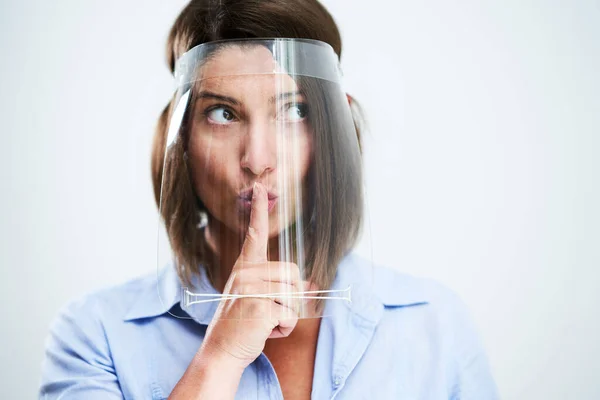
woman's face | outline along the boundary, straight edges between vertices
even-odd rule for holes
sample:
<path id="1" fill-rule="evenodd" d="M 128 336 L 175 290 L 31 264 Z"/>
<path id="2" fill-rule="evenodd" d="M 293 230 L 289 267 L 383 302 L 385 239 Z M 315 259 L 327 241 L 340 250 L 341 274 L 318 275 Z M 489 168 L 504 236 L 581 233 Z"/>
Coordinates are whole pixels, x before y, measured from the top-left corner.
<path id="1" fill-rule="evenodd" d="M 306 179 L 312 152 L 312 133 L 307 119 L 308 107 L 294 79 L 285 74 L 264 74 L 264 71 L 280 70 L 268 49 L 261 46 L 245 48 L 233 46 L 218 51 L 201 69 L 202 76 L 214 76 L 196 83 L 196 101 L 192 110 L 188 154 L 195 191 L 213 217 L 235 232 L 243 233 L 247 229 L 253 184 L 258 181 L 267 188 L 269 195 L 269 212 L 270 238 L 299 219 L 306 194 Z"/>

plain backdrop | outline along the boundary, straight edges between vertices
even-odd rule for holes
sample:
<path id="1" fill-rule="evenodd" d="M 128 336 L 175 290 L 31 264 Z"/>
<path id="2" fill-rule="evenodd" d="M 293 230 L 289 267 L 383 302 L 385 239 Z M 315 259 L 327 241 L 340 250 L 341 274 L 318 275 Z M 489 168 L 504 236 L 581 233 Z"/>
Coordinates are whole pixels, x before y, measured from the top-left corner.
<path id="1" fill-rule="evenodd" d="M 344 41 L 343 62 L 346 89 L 364 105 L 370 129 L 364 136 L 370 234 L 357 251 L 371 253 L 374 260 L 407 273 L 434 278 L 454 289 L 466 301 L 481 332 L 503 399 L 600 399 L 600 325 L 598 317 L 600 277 L 600 5 L 598 1 L 520 0 L 468 1 L 329 0 L 324 2 L 340 25 Z M 2 398 L 35 398 L 48 326 L 60 307 L 75 297 L 156 270 L 157 215 L 150 181 L 149 156 L 154 124 L 174 89 L 164 60 L 166 35 L 185 0 L 1 0 L 0 5 L 0 114 L 1 118 L 0 169 L 2 181 L 0 240 L 1 339 L 0 352 Z"/>

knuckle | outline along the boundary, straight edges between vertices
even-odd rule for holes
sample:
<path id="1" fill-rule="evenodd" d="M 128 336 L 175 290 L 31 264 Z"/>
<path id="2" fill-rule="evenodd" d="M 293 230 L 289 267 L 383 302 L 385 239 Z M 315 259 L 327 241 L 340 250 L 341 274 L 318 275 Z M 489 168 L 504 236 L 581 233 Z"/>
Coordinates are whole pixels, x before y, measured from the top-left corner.
<path id="1" fill-rule="evenodd" d="M 300 272 L 300 268 L 297 264 L 293 263 L 287 263 L 286 267 L 286 271 L 288 275 L 288 276 L 292 277 L 293 280 L 297 280 L 299 279 L 301 274 Z"/>
<path id="2" fill-rule="evenodd" d="M 281 330 L 281 333 L 283 337 L 287 337 L 291 334 L 292 330 L 290 329 L 285 329 Z"/>
<path id="3" fill-rule="evenodd" d="M 250 284 L 252 283 L 245 282 L 241 282 L 238 286 L 237 291 L 240 294 L 249 295 L 247 294 L 252 294 L 255 292 L 254 285 Z"/>
<path id="4" fill-rule="evenodd" d="M 251 299 L 254 301 L 250 301 L 247 305 L 246 309 L 248 314 L 253 317 L 261 317 L 265 315 L 266 309 L 266 302 L 258 300 L 259 299 Z"/>
<path id="5" fill-rule="evenodd" d="M 259 236 L 259 230 L 256 228 L 252 226 L 249 226 L 247 231 L 246 234 L 246 241 L 250 242 L 250 244 L 254 244 L 256 243 Z"/>
<path id="6" fill-rule="evenodd" d="M 228 289 L 228 292 L 233 293 L 239 293 L 241 288 L 244 284 L 245 283 L 245 279 L 243 278 L 243 274 L 236 272 L 234 276 L 230 280 L 230 284 L 227 285 L 226 289 Z"/>
<path id="7" fill-rule="evenodd" d="M 235 273 L 234 282 L 238 285 L 243 282 L 247 282 L 248 276 L 247 277 L 248 274 L 247 269 L 243 268 L 243 265 L 242 267 L 231 273 Z"/>
<path id="8" fill-rule="evenodd" d="M 298 275 L 299 275 L 300 271 L 300 267 L 295 263 L 290 262 L 289 264 L 288 262 L 288 268 L 293 274 Z"/>

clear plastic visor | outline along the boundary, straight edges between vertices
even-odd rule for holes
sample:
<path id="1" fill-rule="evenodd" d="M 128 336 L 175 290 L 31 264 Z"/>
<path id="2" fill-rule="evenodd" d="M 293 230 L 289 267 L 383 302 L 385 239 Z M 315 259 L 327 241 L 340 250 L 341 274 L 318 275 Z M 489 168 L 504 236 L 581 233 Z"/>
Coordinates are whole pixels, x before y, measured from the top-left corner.
<path id="1" fill-rule="evenodd" d="M 327 314 L 326 302 L 351 302 L 352 287 L 333 287 L 340 260 L 353 248 L 359 234 L 362 211 L 362 185 L 360 147 L 347 98 L 340 85 L 340 74 L 336 55 L 328 45 L 314 41 L 277 39 L 214 42 L 199 46 L 186 53 L 176 64 L 177 90 L 173 99 L 165 136 L 160 203 L 160 211 L 168 243 L 159 243 L 159 260 L 172 259 L 183 284 L 181 306 L 189 315 L 212 314 L 218 318 L 240 318 L 321 317 Z"/>

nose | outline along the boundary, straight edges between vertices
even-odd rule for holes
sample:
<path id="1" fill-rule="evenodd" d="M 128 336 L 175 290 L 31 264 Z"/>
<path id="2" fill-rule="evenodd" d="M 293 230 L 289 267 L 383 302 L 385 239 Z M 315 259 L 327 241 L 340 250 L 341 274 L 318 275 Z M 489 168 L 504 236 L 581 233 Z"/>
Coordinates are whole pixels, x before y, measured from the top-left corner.
<path id="1" fill-rule="evenodd" d="M 256 176 L 260 176 L 275 169 L 276 163 L 276 136 L 273 132 L 275 128 L 273 124 L 268 121 L 256 120 L 248 123 L 248 129 L 243 141 L 241 163 L 241 167 Z"/>

